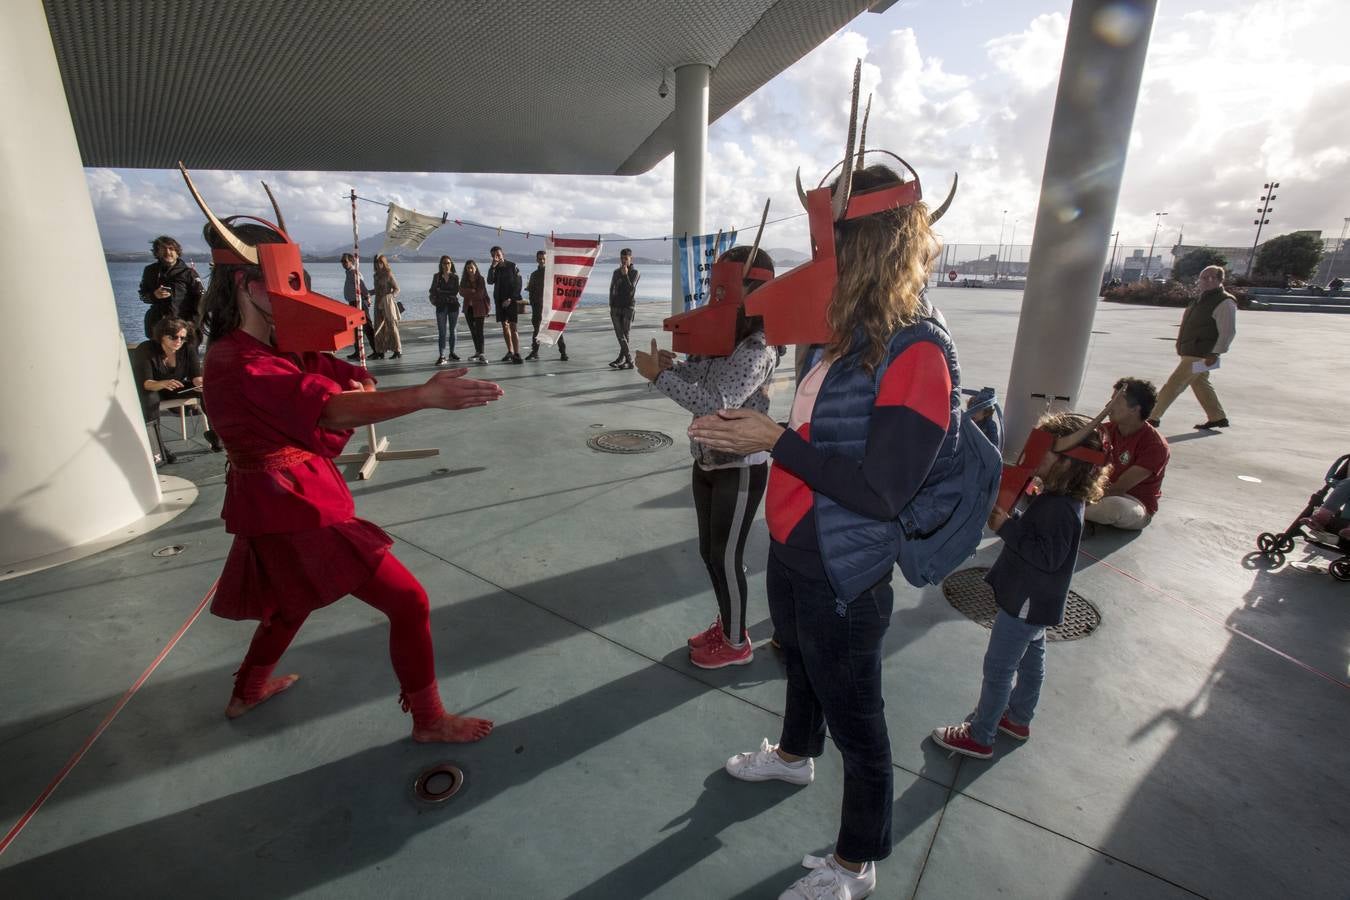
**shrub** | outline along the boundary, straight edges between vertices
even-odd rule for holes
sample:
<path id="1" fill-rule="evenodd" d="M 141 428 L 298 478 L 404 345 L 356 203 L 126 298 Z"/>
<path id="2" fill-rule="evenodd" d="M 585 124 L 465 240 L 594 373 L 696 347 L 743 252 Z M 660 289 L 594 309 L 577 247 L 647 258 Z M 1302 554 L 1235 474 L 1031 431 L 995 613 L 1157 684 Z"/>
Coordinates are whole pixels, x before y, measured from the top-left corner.
<path id="1" fill-rule="evenodd" d="M 1159 284 L 1145 281 L 1126 284 L 1116 287 L 1106 289 L 1102 295 L 1107 301 L 1141 305 L 1146 305 L 1166 307 L 1185 307 L 1194 296 L 1194 290 L 1176 281 Z M 1240 309 L 1252 309 L 1251 296 L 1232 285 L 1225 285 L 1226 289 L 1234 296 Z"/>

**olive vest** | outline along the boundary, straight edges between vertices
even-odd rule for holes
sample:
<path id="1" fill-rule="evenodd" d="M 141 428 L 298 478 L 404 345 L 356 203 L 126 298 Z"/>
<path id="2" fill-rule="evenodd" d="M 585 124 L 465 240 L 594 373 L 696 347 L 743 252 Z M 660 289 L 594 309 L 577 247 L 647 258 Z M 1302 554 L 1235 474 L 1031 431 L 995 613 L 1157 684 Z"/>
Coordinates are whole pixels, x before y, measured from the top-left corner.
<path id="1" fill-rule="evenodd" d="M 1216 308 L 1226 300 L 1234 298 L 1221 288 L 1215 288 L 1200 295 L 1189 303 L 1185 310 L 1176 341 L 1176 351 L 1179 356 L 1203 357 L 1209 355 L 1217 342 L 1219 335 L 1218 324 L 1213 315 Z"/>

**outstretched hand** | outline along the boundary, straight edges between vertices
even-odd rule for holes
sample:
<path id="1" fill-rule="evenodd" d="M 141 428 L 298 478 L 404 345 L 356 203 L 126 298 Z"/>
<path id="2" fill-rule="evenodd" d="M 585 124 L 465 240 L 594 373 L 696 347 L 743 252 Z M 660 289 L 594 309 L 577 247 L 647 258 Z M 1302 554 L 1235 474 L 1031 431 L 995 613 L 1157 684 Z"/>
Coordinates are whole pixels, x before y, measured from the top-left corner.
<path id="1" fill-rule="evenodd" d="M 650 381 L 655 381 L 662 371 L 672 366 L 674 357 L 670 352 L 659 349 L 657 340 L 653 338 L 650 345 L 650 353 L 636 350 L 634 362 L 635 367 L 640 375 Z"/>
<path id="2" fill-rule="evenodd" d="M 689 437 L 711 449 L 742 455 L 771 450 L 783 433 L 785 429 L 765 414 L 754 410 L 742 409 L 723 409 L 714 414 L 695 418 L 688 430 Z"/>
<path id="3" fill-rule="evenodd" d="M 502 397 L 504 392 L 496 383 L 465 378 L 468 368 L 458 368 L 436 372 L 421 388 L 426 407 L 454 410 L 483 406 Z"/>

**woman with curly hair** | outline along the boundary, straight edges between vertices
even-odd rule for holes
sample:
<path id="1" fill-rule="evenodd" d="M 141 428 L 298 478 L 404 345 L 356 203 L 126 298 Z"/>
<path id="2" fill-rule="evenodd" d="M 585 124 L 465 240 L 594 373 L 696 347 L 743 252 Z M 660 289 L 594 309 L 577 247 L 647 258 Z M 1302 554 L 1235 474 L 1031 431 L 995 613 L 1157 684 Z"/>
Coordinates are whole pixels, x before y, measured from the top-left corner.
<path id="1" fill-rule="evenodd" d="M 401 338 L 398 324 L 401 318 L 398 301 L 399 285 L 393 274 L 388 258 L 382 253 L 374 257 L 374 285 L 376 297 L 376 316 L 378 323 L 375 330 L 375 353 L 369 358 L 382 359 L 387 355 L 394 359 L 401 358 Z"/>

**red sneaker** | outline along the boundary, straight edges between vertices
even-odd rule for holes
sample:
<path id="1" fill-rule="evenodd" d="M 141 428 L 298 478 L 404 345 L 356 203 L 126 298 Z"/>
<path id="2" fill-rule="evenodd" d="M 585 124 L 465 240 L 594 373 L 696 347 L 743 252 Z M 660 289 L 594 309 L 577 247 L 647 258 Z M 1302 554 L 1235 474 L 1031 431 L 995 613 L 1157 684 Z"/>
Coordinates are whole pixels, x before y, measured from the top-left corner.
<path id="1" fill-rule="evenodd" d="M 720 634 L 722 629 L 719 615 L 708 628 L 701 632 L 689 638 L 687 642 L 691 649 L 703 646 L 710 642 L 715 634 Z"/>
<path id="2" fill-rule="evenodd" d="M 743 636 L 743 641 L 740 647 L 734 647 L 728 643 L 719 628 L 708 643 L 692 649 L 690 653 L 691 662 L 696 666 L 706 669 L 718 669 L 728 666 L 749 664 L 753 659 L 753 647 L 747 636 Z"/>
<path id="3" fill-rule="evenodd" d="M 979 759 L 989 759 L 992 755 L 992 747 L 978 743 L 970 735 L 970 728 L 969 723 L 963 722 L 959 724 L 939 727 L 932 732 L 932 739 L 939 746 L 950 751 Z"/>
<path id="4" fill-rule="evenodd" d="M 1015 723 L 1009 718 L 1006 711 L 1001 718 L 997 726 L 999 731 L 1019 741 L 1026 741 L 1029 737 L 1029 726 Z"/>

